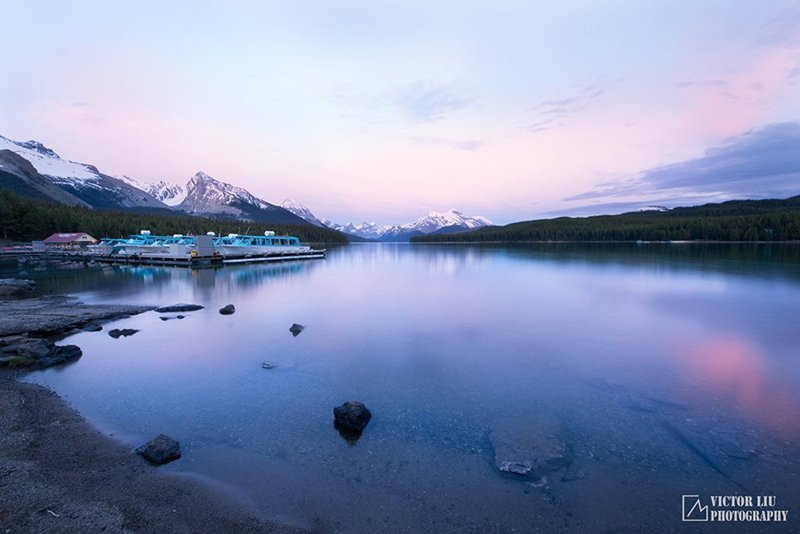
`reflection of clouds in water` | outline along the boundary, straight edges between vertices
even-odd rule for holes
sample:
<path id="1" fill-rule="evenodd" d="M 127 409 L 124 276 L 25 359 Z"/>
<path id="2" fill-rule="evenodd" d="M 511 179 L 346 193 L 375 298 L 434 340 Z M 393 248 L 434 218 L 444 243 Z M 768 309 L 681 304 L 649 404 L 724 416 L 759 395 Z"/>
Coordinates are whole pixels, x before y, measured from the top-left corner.
<path id="1" fill-rule="evenodd" d="M 800 410 L 792 388 L 783 379 L 768 375 L 765 363 L 766 356 L 760 350 L 734 335 L 678 346 L 676 350 L 677 359 L 683 366 L 687 381 L 700 381 L 705 389 L 704 393 L 717 398 L 716 402 L 739 412 L 749 420 L 783 436 L 797 435 L 800 428 Z"/>

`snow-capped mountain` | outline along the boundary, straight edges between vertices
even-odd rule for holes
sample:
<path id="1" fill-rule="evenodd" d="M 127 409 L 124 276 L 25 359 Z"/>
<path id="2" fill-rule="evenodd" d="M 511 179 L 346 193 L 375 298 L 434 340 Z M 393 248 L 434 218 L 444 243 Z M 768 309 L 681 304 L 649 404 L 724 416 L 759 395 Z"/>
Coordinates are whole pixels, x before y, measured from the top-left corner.
<path id="1" fill-rule="evenodd" d="M 101 173 L 95 166 L 63 159 L 53 150 L 36 141 L 18 142 L 0 135 L 0 150 L 7 149 L 14 152 L 29 162 L 38 173 L 46 177 L 63 190 L 95 208 L 130 208 L 134 207 L 167 208 L 164 204 L 127 181 Z"/>
<path id="2" fill-rule="evenodd" d="M 188 213 L 205 216 L 224 217 L 270 223 L 301 224 L 307 224 L 305 220 L 279 206 L 271 204 L 254 196 L 246 190 L 215 179 L 204 172 L 200 171 L 189 180 L 185 188 L 185 199 L 175 208 Z"/>
<path id="3" fill-rule="evenodd" d="M 420 217 L 412 222 L 403 225 L 387 226 L 380 226 L 373 222 L 367 222 L 356 225 L 350 223 L 343 225 L 325 220 L 321 221 L 330 228 L 368 239 L 384 241 L 406 241 L 415 236 L 435 233 L 464 231 L 494 224 L 484 217 L 480 216 L 469 217 L 457 210 L 452 209 L 446 212 L 431 211 L 425 216 Z"/>
<path id="4" fill-rule="evenodd" d="M 167 205 L 172 207 L 180 205 L 186 198 L 187 194 L 186 189 L 180 185 L 162 180 L 153 184 L 147 184 L 144 190 L 160 201 Z"/>
<path id="5" fill-rule="evenodd" d="M 316 226 L 323 227 L 327 226 L 324 222 L 320 220 L 304 205 L 292 199 L 285 199 L 281 205 L 285 209 L 302 218 L 306 221 Z"/>
<path id="6" fill-rule="evenodd" d="M 379 239 L 384 232 L 390 228 L 389 226 L 381 226 L 374 222 L 365 222 L 358 224 L 348 223 L 344 225 L 333 222 L 327 219 L 323 219 L 322 223 L 329 228 L 348 234 L 357 236 L 362 238 L 375 240 Z"/>
<path id="7" fill-rule="evenodd" d="M 85 207 L 91 207 L 85 202 L 67 192 L 37 171 L 30 162 L 15 152 L 3 148 L 0 152 L 0 185 L 4 189 L 9 189 L 21 196 L 28 198 L 53 201 L 64 204 Z"/>

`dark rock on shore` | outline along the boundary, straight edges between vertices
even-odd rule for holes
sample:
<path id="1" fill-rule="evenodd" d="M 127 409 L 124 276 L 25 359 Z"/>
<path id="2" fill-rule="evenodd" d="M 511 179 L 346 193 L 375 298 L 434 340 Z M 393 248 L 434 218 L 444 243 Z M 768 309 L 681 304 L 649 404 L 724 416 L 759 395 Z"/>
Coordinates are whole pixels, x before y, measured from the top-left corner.
<path id="1" fill-rule="evenodd" d="M 115 339 L 116 339 L 122 336 L 125 337 L 131 336 L 140 331 L 137 329 L 113 329 L 108 332 L 108 335 Z"/>
<path id="2" fill-rule="evenodd" d="M 52 341 L 24 336 L 12 336 L 0 340 L 0 366 L 21 367 L 33 367 L 46 368 L 79 358 L 82 354 L 81 349 L 74 345 L 56 346 Z"/>
<path id="3" fill-rule="evenodd" d="M 181 457 L 180 447 L 179 442 L 163 434 L 161 434 L 149 442 L 135 449 L 135 452 L 143 457 L 150 462 L 159 465 L 165 464 L 175 460 Z"/>
<path id="4" fill-rule="evenodd" d="M 204 308 L 204 306 L 193 304 L 185 304 L 182 303 L 178 304 L 159 307 L 154 309 L 157 313 L 169 313 L 186 312 L 199 310 Z"/>
<path id="5" fill-rule="evenodd" d="M 233 304 L 229 304 L 219 309 L 219 313 L 223 315 L 230 315 L 234 313 L 235 313 L 235 308 Z"/>
<path id="6" fill-rule="evenodd" d="M 536 478 L 540 478 L 549 472 L 569 466 L 572 462 L 564 436 L 564 432 L 559 421 L 551 417 L 541 416 L 534 416 L 524 418 L 503 420 L 497 423 L 490 434 L 489 438 L 495 450 L 495 464 L 500 471 L 521 475 L 530 475 Z"/>
<path id="7" fill-rule="evenodd" d="M 358 439 L 371 418 L 371 412 L 363 403 L 356 401 L 348 401 L 340 406 L 334 408 L 334 426 L 340 433 L 343 437 L 349 441 L 354 441 Z"/>
<path id="8" fill-rule="evenodd" d="M 8 300 L 3 302 L 3 312 L 0 316 L 0 337 L 5 337 L 24 334 L 34 337 L 60 338 L 75 329 L 80 329 L 87 325 L 132 316 L 152 309 L 153 307 L 120 305 L 85 305 L 74 297 L 58 296 L 50 296 L 19 300 Z"/>
<path id="9" fill-rule="evenodd" d="M 36 361 L 36 366 L 42 368 L 50 367 L 64 363 L 68 361 L 82 357 L 82 351 L 77 345 L 66 345 L 64 346 L 56 346 L 46 355 Z"/>
<path id="10" fill-rule="evenodd" d="M 17 296 L 28 294 L 35 290 L 36 284 L 33 280 L 19 279 L 7 278 L 5 279 L 0 279 L 0 297 Z"/>
<path id="11" fill-rule="evenodd" d="M 295 323 L 291 325 L 290 329 L 289 329 L 293 336 L 295 337 L 305 329 L 305 326 L 297 323 Z"/>

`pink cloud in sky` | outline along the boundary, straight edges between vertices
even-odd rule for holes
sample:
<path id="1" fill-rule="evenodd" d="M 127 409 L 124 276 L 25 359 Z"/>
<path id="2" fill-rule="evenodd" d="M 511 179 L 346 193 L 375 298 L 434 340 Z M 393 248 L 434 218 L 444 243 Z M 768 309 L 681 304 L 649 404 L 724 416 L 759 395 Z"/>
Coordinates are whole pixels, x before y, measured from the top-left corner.
<path id="1" fill-rule="evenodd" d="M 734 63 L 734 69 L 729 72 L 716 72 L 710 76 L 716 83 L 702 83 L 684 86 L 683 107 L 679 123 L 680 127 L 679 134 L 703 137 L 710 140 L 718 140 L 735 135 L 777 119 L 775 109 L 781 110 L 798 89 L 792 84 L 791 75 L 800 65 L 800 49 L 790 42 L 780 42 L 768 47 L 757 47 L 751 57 L 744 57 L 742 62 Z"/>

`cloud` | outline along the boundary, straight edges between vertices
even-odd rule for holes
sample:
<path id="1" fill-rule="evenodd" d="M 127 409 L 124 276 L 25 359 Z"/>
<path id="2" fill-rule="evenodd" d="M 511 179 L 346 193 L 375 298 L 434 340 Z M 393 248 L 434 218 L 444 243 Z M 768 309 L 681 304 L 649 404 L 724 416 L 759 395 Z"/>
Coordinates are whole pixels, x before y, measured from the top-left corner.
<path id="1" fill-rule="evenodd" d="M 796 30 L 800 25 L 800 1 L 796 1 L 785 8 L 778 11 L 775 16 L 765 23 L 756 44 L 769 45 L 777 44 L 792 45 L 796 45 L 800 44 L 800 33 Z"/>
<path id="2" fill-rule="evenodd" d="M 725 80 L 719 79 L 711 79 L 709 80 L 692 80 L 680 82 L 676 84 L 679 87 L 729 87 L 729 82 Z"/>
<path id="3" fill-rule="evenodd" d="M 527 110 L 533 113 L 533 121 L 524 128 L 528 133 L 536 133 L 552 129 L 562 125 L 568 117 L 585 111 L 592 102 L 604 95 L 609 87 L 620 80 L 603 77 L 594 83 L 583 86 L 579 90 L 568 97 L 543 101 Z"/>
<path id="4" fill-rule="evenodd" d="M 410 84 L 383 92 L 370 94 L 361 93 L 350 87 L 340 87 L 330 96 L 335 105 L 344 105 L 359 111 L 356 115 L 371 123 L 384 122 L 388 116 L 397 116 L 410 123 L 425 123 L 439 120 L 454 112 L 464 109 L 473 103 L 475 99 L 460 94 L 450 87 L 436 82 L 419 80 Z"/>
<path id="5" fill-rule="evenodd" d="M 457 94 L 448 88 L 432 82 L 422 81 L 417 81 L 397 91 L 392 100 L 396 108 L 404 117 L 413 122 L 428 122 L 438 120 L 444 117 L 449 113 L 462 109 L 470 103 L 471 99 Z"/>
<path id="6" fill-rule="evenodd" d="M 574 201 L 613 197 L 619 199 L 631 196 L 648 195 L 656 199 L 666 196 L 675 195 L 685 198 L 692 196 L 707 196 L 719 198 L 754 198 L 791 196 L 800 193 L 800 122 L 787 122 L 772 124 L 758 130 L 753 130 L 729 139 L 721 146 L 708 149 L 702 157 L 645 170 L 633 179 L 599 185 L 597 189 L 569 197 L 564 201 Z"/>
<path id="7" fill-rule="evenodd" d="M 421 145 L 442 146 L 448 147 L 457 150 L 471 152 L 477 151 L 483 148 L 487 143 L 487 141 L 479 139 L 449 139 L 437 137 L 423 136 L 425 137 L 415 137 L 411 138 L 411 142 Z"/>

